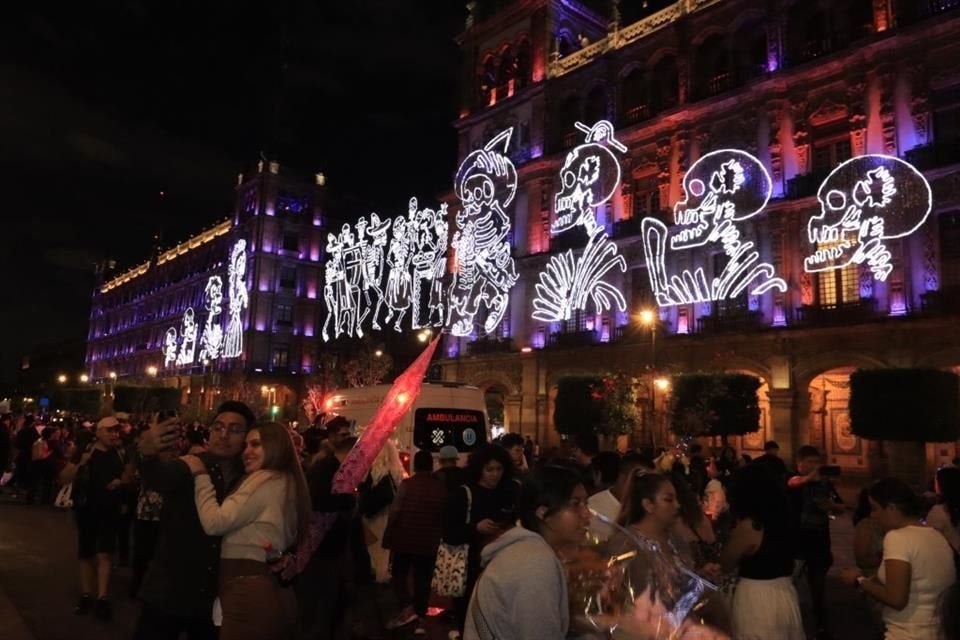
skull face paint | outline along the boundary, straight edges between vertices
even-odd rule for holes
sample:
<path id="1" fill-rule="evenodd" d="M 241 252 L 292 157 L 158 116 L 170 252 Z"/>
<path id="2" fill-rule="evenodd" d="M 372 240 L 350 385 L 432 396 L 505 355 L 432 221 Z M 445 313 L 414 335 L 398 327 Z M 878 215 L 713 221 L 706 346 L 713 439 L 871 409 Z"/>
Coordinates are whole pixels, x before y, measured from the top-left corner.
<path id="1" fill-rule="evenodd" d="M 932 193 L 928 182 L 916 168 L 899 158 L 879 154 L 859 156 L 846 161 L 833 170 L 820 186 L 817 196 L 821 210 L 820 214 L 812 216 L 808 222 L 807 237 L 810 247 L 809 253 L 804 259 L 804 271 L 817 272 L 841 269 L 850 264 L 868 264 L 874 279 L 885 281 L 893 269 L 890 251 L 885 241 L 904 237 L 916 231 L 927 219 L 932 207 Z"/>

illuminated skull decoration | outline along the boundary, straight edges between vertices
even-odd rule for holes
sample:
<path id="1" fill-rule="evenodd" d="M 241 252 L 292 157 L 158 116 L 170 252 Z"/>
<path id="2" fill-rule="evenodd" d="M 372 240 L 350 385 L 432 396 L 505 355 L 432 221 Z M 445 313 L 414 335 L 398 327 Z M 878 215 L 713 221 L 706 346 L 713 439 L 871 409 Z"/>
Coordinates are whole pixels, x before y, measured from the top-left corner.
<path id="1" fill-rule="evenodd" d="M 626 151 L 626 147 L 614 139 L 614 128 L 610 122 L 601 119 L 591 128 L 577 121 L 575 127 L 586 134 L 586 143 L 576 147 L 568 153 L 560 172 L 561 190 L 555 197 L 556 218 L 551 227 L 551 234 L 558 234 L 579 225 L 585 225 L 589 234 L 596 225 L 593 209 L 611 198 L 620 181 L 621 171 L 619 162 L 609 147 L 613 147 L 622 153 Z"/>
<path id="2" fill-rule="evenodd" d="M 491 209 L 495 203 L 500 210 L 505 209 L 514 199 L 517 188 L 517 174 L 513 163 L 497 148 L 502 146 L 505 151 L 508 146 L 512 132 L 512 128 L 503 132 L 490 141 L 484 148 L 473 151 L 462 162 L 454 181 L 455 194 L 460 200 L 466 217 L 476 216 L 482 211 Z"/>
<path id="3" fill-rule="evenodd" d="M 884 241 L 904 237 L 916 231 L 926 220 L 932 208 L 932 194 L 928 182 L 916 168 L 899 158 L 883 155 L 863 155 L 846 161 L 833 170 L 820 186 L 817 196 L 821 209 L 820 214 L 812 216 L 808 223 L 808 239 L 811 253 L 804 260 L 805 271 L 812 272 L 840 269 L 850 264 L 868 263 L 875 278 L 884 281 L 893 269 L 890 263 L 891 254 Z"/>
<path id="4" fill-rule="evenodd" d="M 725 149 L 708 153 L 697 160 L 686 173 L 683 180 L 685 199 L 675 204 L 674 211 L 676 230 L 670 241 L 671 250 L 701 246 L 716 239 L 715 234 L 723 221 L 740 221 L 754 216 L 765 207 L 772 193 L 772 182 L 764 166 L 757 158 L 743 151 L 732 149 Z"/>

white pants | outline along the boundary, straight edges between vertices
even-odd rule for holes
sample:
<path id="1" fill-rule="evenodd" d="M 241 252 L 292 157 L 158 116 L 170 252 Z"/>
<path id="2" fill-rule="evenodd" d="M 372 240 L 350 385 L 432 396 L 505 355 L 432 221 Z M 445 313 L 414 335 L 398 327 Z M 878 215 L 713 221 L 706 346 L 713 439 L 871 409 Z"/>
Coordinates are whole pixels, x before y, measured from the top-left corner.
<path id="1" fill-rule="evenodd" d="M 734 593 L 732 611 L 735 635 L 738 640 L 806 640 L 802 622 L 797 593 L 790 577 L 783 577 L 770 580 L 757 580 L 741 577 Z"/>

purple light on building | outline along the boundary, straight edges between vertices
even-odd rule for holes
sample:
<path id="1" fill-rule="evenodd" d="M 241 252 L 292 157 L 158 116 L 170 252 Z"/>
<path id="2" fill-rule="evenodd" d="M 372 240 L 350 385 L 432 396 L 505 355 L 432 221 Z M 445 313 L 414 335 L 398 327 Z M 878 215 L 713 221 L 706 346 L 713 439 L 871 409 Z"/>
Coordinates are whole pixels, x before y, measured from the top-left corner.
<path id="1" fill-rule="evenodd" d="M 544 348 L 546 341 L 546 333 L 544 327 L 540 327 L 533 336 L 531 342 L 533 347 L 539 349 Z"/>
<path id="2" fill-rule="evenodd" d="M 265 323 L 262 319 L 258 319 L 256 323 L 256 330 L 259 331 L 264 331 L 265 329 Z"/>
<path id="3" fill-rule="evenodd" d="M 902 291 L 892 291 L 890 297 L 890 309 L 889 316 L 901 316 L 906 315 L 907 309 L 905 297 Z"/>
<path id="4" fill-rule="evenodd" d="M 459 340 L 454 339 L 450 341 L 447 347 L 447 358 L 454 358 L 458 357 L 459 353 Z"/>
<path id="5" fill-rule="evenodd" d="M 782 305 L 776 304 L 774 310 L 772 326 L 781 327 L 787 326 L 786 317 L 784 309 Z"/>

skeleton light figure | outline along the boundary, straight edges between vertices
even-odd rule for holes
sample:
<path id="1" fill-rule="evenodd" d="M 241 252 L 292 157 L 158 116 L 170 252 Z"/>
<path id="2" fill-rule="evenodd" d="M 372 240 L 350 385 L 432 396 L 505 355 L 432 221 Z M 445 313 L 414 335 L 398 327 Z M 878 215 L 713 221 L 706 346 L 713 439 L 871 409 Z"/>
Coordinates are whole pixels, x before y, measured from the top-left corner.
<path id="1" fill-rule="evenodd" d="M 626 261 L 596 219 L 594 209 L 610 200 L 620 182 L 621 172 L 619 161 L 610 148 L 624 154 L 626 147 L 614 138 L 614 129 L 611 123 L 601 120 L 591 127 L 577 121 L 576 127 L 585 134 L 585 143 L 568 152 L 560 172 L 562 187 L 555 200 L 556 218 L 550 229 L 554 234 L 582 227 L 589 237 L 581 256 L 574 256 L 572 249 L 552 257 L 536 286 L 532 317 L 545 323 L 569 320 L 574 310 L 585 310 L 590 299 L 599 313 L 615 307 L 620 311 L 626 310 L 626 302 L 621 291 L 603 279 L 615 268 L 626 272 Z"/>
<path id="2" fill-rule="evenodd" d="M 180 348 L 176 360 L 176 365 L 188 365 L 193 363 L 195 356 L 197 332 L 198 328 L 195 319 L 195 314 L 192 307 L 188 307 L 185 312 L 182 320 L 181 335 L 182 338 Z"/>
<path id="3" fill-rule="evenodd" d="M 482 328 L 484 334 L 492 333 L 500 323 L 507 309 L 509 294 L 518 277 L 507 239 L 511 226 L 506 210 L 513 201 L 517 190 L 517 172 L 512 162 L 506 155 L 513 129 L 509 128 L 497 135 L 481 149 L 471 152 L 462 162 L 455 177 L 454 190 L 463 205 L 456 218 L 457 226 L 451 245 L 455 250 L 455 270 L 449 291 L 447 320 L 453 335 L 460 337 L 471 336 L 476 316 L 482 305 L 488 310 Z"/>
<path id="4" fill-rule="evenodd" d="M 820 186 L 817 196 L 822 212 L 810 218 L 807 229 L 811 252 L 804 259 L 804 268 L 808 273 L 840 269 L 851 264 L 867 264 L 876 280 L 885 281 L 892 271 L 891 253 L 885 241 L 904 237 L 916 231 L 926 220 L 932 208 L 932 193 L 928 182 L 916 168 L 899 158 L 883 155 L 863 155 L 846 161 L 833 170 Z"/>
<path id="5" fill-rule="evenodd" d="M 238 357 L 242 352 L 242 339 L 243 329 L 241 317 L 242 310 L 248 306 L 248 293 L 245 281 L 246 265 L 246 240 L 240 239 L 233 245 L 228 272 L 228 285 L 230 297 L 229 306 L 230 317 L 228 322 L 223 350 L 223 357 L 228 358 Z"/>
<path id="6" fill-rule="evenodd" d="M 644 218 L 640 226 L 652 289 L 659 306 L 701 303 L 735 298 L 746 291 L 757 296 L 772 289 L 786 291 L 786 282 L 776 275 L 773 265 L 762 261 L 753 241 L 742 239 L 737 223 L 755 216 L 764 209 L 772 193 L 772 182 L 763 164 L 755 157 L 743 151 L 732 149 L 724 149 L 705 154 L 690 167 L 683 179 L 685 198 L 674 206 L 674 227 L 671 231 L 664 223 L 653 217 Z M 672 274 L 668 272 L 666 261 L 668 248 L 671 253 L 696 249 L 706 246 L 716 246 L 722 249 L 727 259 L 726 266 L 709 280 L 702 266 Z M 697 253 L 707 256 L 706 250 Z"/>
<path id="7" fill-rule="evenodd" d="M 220 356 L 223 340 L 223 334 L 220 317 L 222 312 L 222 302 L 223 298 L 222 289 L 223 285 L 221 277 L 216 275 L 208 278 L 205 288 L 205 303 L 207 314 L 203 333 L 201 337 L 201 351 L 200 356 L 201 360 L 207 359 L 212 360 L 216 359 Z"/>
<path id="8" fill-rule="evenodd" d="M 165 334 L 164 341 L 164 368 L 176 363 L 177 359 L 178 343 L 176 327 L 169 327 Z"/>

